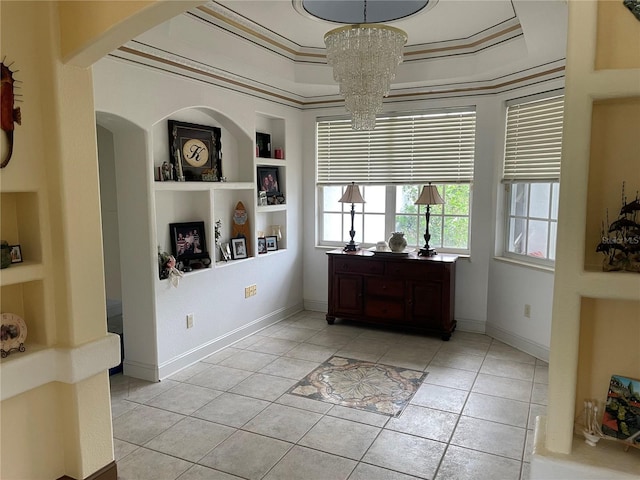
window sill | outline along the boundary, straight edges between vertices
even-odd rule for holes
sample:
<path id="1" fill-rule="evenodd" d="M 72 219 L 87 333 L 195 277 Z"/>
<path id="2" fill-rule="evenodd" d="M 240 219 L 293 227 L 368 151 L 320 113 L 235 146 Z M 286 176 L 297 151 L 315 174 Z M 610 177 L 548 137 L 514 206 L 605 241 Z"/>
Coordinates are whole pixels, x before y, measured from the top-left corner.
<path id="1" fill-rule="evenodd" d="M 495 256 L 494 260 L 505 263 L 513 265 L 536 270 L 553 274 L 555 271 L 554 267 L 527 262 L 507 257 Z"/>

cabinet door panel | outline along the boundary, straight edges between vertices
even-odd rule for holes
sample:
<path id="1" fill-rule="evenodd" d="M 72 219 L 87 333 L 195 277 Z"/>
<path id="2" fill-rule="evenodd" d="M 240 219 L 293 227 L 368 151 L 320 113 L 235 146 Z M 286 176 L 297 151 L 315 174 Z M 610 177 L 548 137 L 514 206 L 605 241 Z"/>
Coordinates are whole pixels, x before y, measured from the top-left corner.
<path id="1" fill-rule="evenodd" d="M 362 294 L 363 285 L 362 284 L 362 277 L 351 275 L 336 275 L 333 283 L 336 314 L 361 314 L 363 309 Z"/>
<path id="2" fill-rule="evenodd" d="M 409 315 L 415 321 L 426 327 L 438 329 L 442 327 L 441 323 L 445 321 L 442 316 L 442 284 L 438 282 L 408 282 L 409 293 L 408 297 L 409 307 Z"/>

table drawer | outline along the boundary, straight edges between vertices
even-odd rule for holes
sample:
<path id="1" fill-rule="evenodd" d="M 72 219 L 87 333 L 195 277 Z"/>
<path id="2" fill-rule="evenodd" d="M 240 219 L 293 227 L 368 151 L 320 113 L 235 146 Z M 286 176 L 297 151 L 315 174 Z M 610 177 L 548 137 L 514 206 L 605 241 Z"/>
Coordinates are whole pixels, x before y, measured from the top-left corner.
<path id="1" fill-rule="evenodd" d="M 393 278 L 400 278 L 410 280 L 419 280 L 427 278 L 433 279 L 434 277 L 439 279 L 445 272 L 446 266 L 434 263 L 432 264 L 424 262 L 388 262 L 386 266 L 385 276 Z"/>
<path id="2" fill-rule="evenodd" d="M 394 297 L 403 298 L 405 291 L 405 286 L 403 281 L 399 280 L 388 280 L 384 278 L 372 278 L 367 278 L 365 285 L 366 295 Z"/>
<path id="3" fill-rule="evenodd" d="M 404 320 L 404 300 L 376 299 L 378 298 L 367 298 L 365 302 L 365 315 L 368 317 L 390 320 Z"/>
<path id="4" fill-rule="evenodd" d="M 339 258 L 335 260 L 335 273 L 349 273 L 366 274 L 381 275 L 384 271 L 384 263 L 367 259 L 366 260 L 343 258 Z"/>

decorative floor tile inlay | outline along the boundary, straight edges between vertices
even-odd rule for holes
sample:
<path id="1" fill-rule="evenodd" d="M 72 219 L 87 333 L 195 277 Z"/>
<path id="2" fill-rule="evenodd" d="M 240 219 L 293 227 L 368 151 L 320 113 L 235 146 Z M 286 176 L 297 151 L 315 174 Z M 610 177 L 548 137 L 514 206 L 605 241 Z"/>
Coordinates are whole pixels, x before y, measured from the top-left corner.
<path id="1" fill-rule="evenodd" d="M 290 389 L 289 393 L 307 398 L 392 416 L 398 416 L 416 392 L 427 374 L 422 372 L 403 368 L 384 365 L 341 357 L 333 356 Z"/>

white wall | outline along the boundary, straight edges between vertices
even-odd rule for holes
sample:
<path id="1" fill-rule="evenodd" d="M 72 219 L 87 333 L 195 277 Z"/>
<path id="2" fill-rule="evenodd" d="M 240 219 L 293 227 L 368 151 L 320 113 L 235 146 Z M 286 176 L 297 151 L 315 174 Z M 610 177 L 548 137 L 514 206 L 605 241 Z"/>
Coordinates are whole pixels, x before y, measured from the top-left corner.
<path id="1" fill-rule="evenodd" d="M 302 308 L 301 177 L 300 139 L 302 131 L 297 110 L 257 99 L 228 90 L 106 58 L 94 65 L 95 104 L 100 125 L 114 132 L 116 168 L 122 170 L 118 185 L 118 192 L 123 278 L 123 297 L 130 295 L 129 309 L 124 297 L 125 373 L 152 380 L 160 379 L 249 334 Z M 250 166 L 250 181 L 254 182 L 253 153 L 256 111 L 286 120 L 287 226 L 287 250 L 206 270 L 182 279 L 177 289 L 158 279 L 156 253 L 157 245 L 167 249 L 169 215 L 155 208 L 184 198 L 182 193 L 166 198 L 154 191 L 153 166 L 161 163 L 155 156 L 168 151 L 165 119 L 172 118 L 223 127 L 223 163 L 235 161 Z M 234 191 L 225 192 L 218 203 L 242 200 L 251 212 L 256 202 L 253 191 L 239 190 L 236 199 Z M 197 215 L 207 222 L 207 233 L 212 232 L 211 220 L 219 213 L 196 205 Z M 135 157 L 128 154 L 126 146 L 141 141 L 146 142 L 142 153 L 138 144 Z M 244 286 L 257 284 L 257 296 L 244 299 Z M 124 285 L 128 270 L 140 277 L 135 284 Z M 194 314 L 194 328 L 186 329 L 186 314 Z M 135 138 L 128 138 L 123 124 L 135 131 Z M 137 234 L 125 230 L 123 215 Z M 250 159 L 243 155 L 239 143 L 246 144 Z M 208 234 L 209 251 L 213 251 L 213 237 Z M 196 192 L 191 198 L 201 199 L 204 195 Z M 130 256 L 125 262 L 124 244 Z M 145 355 L 135 356 L 142 348 Z"/>
<path id="2" fill-rule="evenodd" d="M 113 304 L 121 304 L 121 284 L 120 253 L 118 236 L 119 228 L 118 223 L 116 177 L 113 147 L 113 134 L 103 127 L 97 126 L 97 142 L 99 165 L 101 213 L 102 219 L 103 249 L 105 280 L 105 288 L 108 307 Z"/>
<path id="3" fill-rule="evenodd" d="M 326 248 L 316 247 L 315 122 L 318 116 L 343 115 L 345 110 L 338 108 L 302 112 L 242 94 L 133 66 L 111 59 L 105 59 L 97 64 L 94 71 L 97 110 L 119 115 L 153 134 L 164 119 L 178 115 L 184 120 L 185 108 L 201 108 L 191 119 L 201 121 L 202 110 L 218 112 L 234 122 L 234 128 L 253 137 L 257 111 L 286 119 L 287 139 L 287 252 L 280 255 L 208 271 L 183 280 L 177 290 L 155 280 L 154 326 L 158 343 L 157 365 L 151 367 L 167 373 L 187 364 L 262 325 L 281 317 L 283 313 L 300 307 L 304 298 L 304 308 L 326 311 L 327 293 L 327 275 Z M 555 80 L 535 86 L 498 95 L 476 96 L 387 104 L 386 111 L 410 111 L 473 105 L 477 112 L 476 167 L 472 194 L 471 255 L 458 261 L 455 314 L 460 330 L 484 332 L 542 358 L 548 358 L 550 317 L 553 282 L 552 273 L 495 260 L 500 250 L 501 230 L 495 226 L 501 224 L 502 189 L 500 182 L 503 152 L 505 100 L 561 88 L 563 80 Z M 151 141 L 145 167 L 146 177 L 139 181 L 152 187 L 151 172 L 158 143 Z M 258 296 L 244 300 L 244 285 L 258 284 Z M 187 331 L 184 326 L 186 313 L 195 313 L 196 327 Z M 532 319 L 523 320 L 524 303 L 531 305 Z M 163 232 L 153 232 L 153 239 L 166 237 Z M 156 215 L 151 211 L 152 224 Z M 170 96 L 165 92 L 180 92 Z"/>
<path id="4" fill-rule="evenodd" d="M 496 259 L 501 249 L 501 232 L 495 227 L 502 222 L 501 210 L 503 189 L 500 183 L 504 144 L 505 100 L 561 88 L 564 81 L 556 80 L 535 86 L 502 94 L 399 103 L 385 105 L 386 112 L 426 110 L 446 107 L 475 106 L 477 115 L 476 151 L 474 181 L 472 189 L 471 249 L 469 258 L 461 258 L 457 264 L 455 314 L 459 330 L 484 332 L 543 359 L 548 359 L 550 320 L 553 286 L 553 273 L 506 263 Z M 305 112 L 303 119 L 304 124 L 303 149 L 304 170 L 303 181 L 305 194 L 304 209 L 304 296 L 305 308 L 326 311 L 327 305 L 327 248 L 317 246 L 315 171 L 315 122 L 317 117 L 346 114 L 343 109 L 324 109 Z M 524 303 L 531 305 L 532 314 L 530 319 L 523 319 Z"/>

